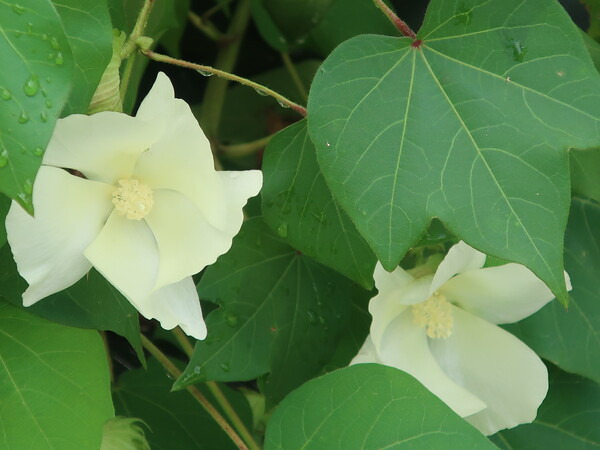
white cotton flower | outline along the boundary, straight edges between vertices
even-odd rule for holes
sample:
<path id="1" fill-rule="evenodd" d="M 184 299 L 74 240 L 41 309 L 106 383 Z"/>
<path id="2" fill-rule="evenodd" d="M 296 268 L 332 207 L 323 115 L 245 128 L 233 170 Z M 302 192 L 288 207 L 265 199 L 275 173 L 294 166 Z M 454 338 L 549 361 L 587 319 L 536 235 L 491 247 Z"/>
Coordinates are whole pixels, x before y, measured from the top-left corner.
<path id="1" fill-rule="evenodd" d="M 351 364 L 364 363 L 379 363 L 394 367 L 412 375 L 456 412 L 485 434 L 490 435 L 502 429 L 533 421 L 548 389 L 548 377 L 545 365 L 531 349 L 511 334 L 495 325 L 516 322 L 534 313 L 555 297 L 550 290 L 526 267 L 514 263 L 482 269 L 486 259 L 485 255 L 462 242 L 452 247 L 433 275 L 418 274 L 419 267 L 408 272 L 400 268 L 389 274 L 378 263 L 374 276 L 379 293 L 370 301 L 369 310 L 373 318 L 369 337 Z M 565 272 L 569 291 L 571 286 Z"/>
<path id="2" fill-rule="evenodd" d="M 102 112 L 91 116 L 73 115 L 58 121 L 37 176 L 33 191 L 34 219 L 13 202 L 6 220 L 8 238 L 19 272 L 29 285 L 23 296 L 23 305 L 28 306 L 75 283 L 93 266 L 129 300 L 145 317 L 158 319 L 166 330 L 179 325 L 190 336 L 203 340 L 206 331 L 195 286 L 191 277 L 228 250 L 243 221 L 242 206 L 259 192 L 262 182 L 261 171 L 215 172 L 210 145 L 187 104 L 174 96 L 173 86 L 167 76 L 161 73 L 134 117 L 115 112 Z M 85 177 L 77 176 L 64 169 L 76 170 Z"/>

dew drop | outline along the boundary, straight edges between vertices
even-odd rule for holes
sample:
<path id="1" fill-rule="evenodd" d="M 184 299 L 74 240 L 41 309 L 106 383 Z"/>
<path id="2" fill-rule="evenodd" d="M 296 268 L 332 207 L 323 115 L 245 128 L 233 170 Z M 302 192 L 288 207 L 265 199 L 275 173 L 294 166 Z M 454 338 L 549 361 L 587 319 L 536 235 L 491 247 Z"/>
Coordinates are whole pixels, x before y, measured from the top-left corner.
<path id="1" fill-rule="evenodd" d="M 277 229 L 277 233 L 280 234 L 278 235 L 284 238 L 287 237 L 288 233 L 288 227 L 287 223 L 284 222 L 280 224 Z"/>
<path id="2" fill-rule="evenodd" d="M 207 71 L 201 70 L 197 70 L 202 76 L 209 77 L 214 75 L 214 73 Z"/>
<path id="3" fill-rule="evenodd" d="M 1 168 L 5 167 L 8 163 L 8 154 L 6 150 L 5 150 L 0 153 L 0 168 Z"/>
<path id="4" fill-rule="evenodd" d="M 267 96 L 270 94 L 268 94 L 263 91 L 259 89 L 255 89 L 255 90 L 259 95 L 263 96 Z"/>
<path id="5" fill-rule="evenodd" d="M 24 13 L 25 9 L 22 5 L 17 4 L 13 4 L 12 7 L 13 12 L 17 13 L 15 14 L 21 15 Z"/>
<path id="6" fill-rule="evenodd" d="M 22 193 L 18 193 L 17 196 L 23 203 L 24 204 L 30 207 L 32 207 L 32 199 L 30 194 Z"/>
<path id="7" fill-rule="evenodd" d="M 513 60 L 517 62 L 522 62 L 527 54 L 528 48 L 520 41 L 510 38 L 506 47 L 512 50 Z"/>
<path id="8" fill-rule="evenodd" d="M 33 188 L 33 184 L 30 179 L 26 179 L 23 186 L 25 193 L 25 194 L 30 195 L 32 194 Z"/>
<path id="9" fill-rule="evenodd" d="M 237 316 L 230 314 L 226 314 L 225 319 L 228 326 L 233 327 L 237 326 L 239 320 Z"/>
<path id="10" fill-rule="evenodd" d="M 0 88 L 0 97 L 4 100 L 8 100 L 12 98 L 12 96 L 8 90 L 4 88 Z"/>
<path id="11" fill-rule="evenodd" d="M 64 58 L 62 52 L 59 51 L 56 55 L 54 59 L 55 64 L 59 66 L 62 66 L 64 63 Z"/>
<path id="12" fill-rule="evenodd" d="M 221 368 L 224 372 L 229 372 L 230 370 L 230 365 L 227 363 L 224 362 L 220 364 Z"/>
<path id="13" fill-rule="evenodd" d="M 40 114 L 40 119 L 41 117 L 42 122 L 47 122 L 48 118 L 48 116 L 46 112 L 44 111 L 43 110 Z"/>
<path id="14" fill-rule="evenodd" d="M 278 103 L 281 107 L 286 108 L 290 108 L 290 106 L 284 102 L 280 100 L 277 100 Z"/>
<path id="15" fill-rule="evenodd" d="M 50 77 L 46 77 L 45 80 L 49 85 L 51 83 L 51 79 Z"/>
<path id="16" fill-rule="evenodd" d="M 35 156 L 42 157 L 44 153 L 44 149 L 41 147 L 36 147 L 33 152 Z"/>
<path id="17" fill-rule="evenodd" d="M 28 24 L 27 22 L 27 33 L 28 35 L 32 35 L 33 31 L 33 25 L 30 21 Z"/>
<path id="18" fill-rule="evenodd" d="M 29 117 L 27 113 L 23 111 L 20 115 L 18 119 L 18 123 L 23 124 L 27 123 L 29 121 Z"/>
<path id="19" fill-rule="evenodd" d="M 51 108 L 53 104 L 52 103 L 50 100 L 46 100 L 45 103 L 46 108 Z"/>
<path id="20" fill-rule="evenodd" d="M 60 50 L 60 46 L 58 41 L 55 36 L 50 38 L 50 43 L 53 49 L 54 48 L 56 50 Z"/>
<path id="21" fill-rule="evenodd" d="M 310 310 L 308 310 L 307 313 L 308 318 L 308 322 L 312 325 L 316 324 L 317 322 L 317 316 L 314 311 Z"/>
<path id="22" fill-rule="evenodd" d="M 36 95 L 39 89 L 39 80 L 37 76 L 38 75 L 31 75 L 29 79 L 24 83 L 23 89 L 26 95 L 28 96 L 32 96 Z"/>
<path id="23" fill-rule="evenodd" d="M 195 374 L 200 374 L 201 372 L 201 367 L 199 366 L 195 366 L 193 370 Z"/>

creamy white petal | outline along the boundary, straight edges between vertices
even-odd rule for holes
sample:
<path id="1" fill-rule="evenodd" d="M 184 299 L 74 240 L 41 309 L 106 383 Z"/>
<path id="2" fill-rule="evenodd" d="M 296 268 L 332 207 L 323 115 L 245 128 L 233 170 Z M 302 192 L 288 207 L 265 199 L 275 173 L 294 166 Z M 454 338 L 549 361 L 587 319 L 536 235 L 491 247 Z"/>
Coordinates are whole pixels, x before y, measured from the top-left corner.
<path id="1" fill-rule="evenodd" d="M 383 364 L 378 356 L 377 351 L 374 345 L 370 335 L 366 339 L 363 345 L 356 356 L 351 360 L 350 365 L 366 363 L 376 363 Z"/>
<path id="2" fill-rule="evenodd" d="M 244 218 L 242 209 L 246 204 L 249 198 L 256 196 L 259 193 L 262 186 L 262 172 L 258 170 L 247 170 L 245 171 L 233 171 L 235 172 L 223 171 L 217 172 L 222 182 L 223 188 L 223 194 L 222 201 L 226 207 L 221 215 L 216 222 L 211 222 L 215 227 L 233 234 L 234 235 L 238 233 L 241 227 Z"/>
<path id="3" fill-rule="evenodd" d="M 407 306 L 425 301 L 428 297 L 432 276 L 426 276 L 416 279 L 399 267 L 389 274 L 378 262 L 374 274 L 375 284 L 379 292 L 376 296 L 372 298 L 369 304 L 369 311 L 373 318 L 371 326 L 371 337 L 376 347 L 379 348 L 382 338 L 388 325 L 407 308 Z"/>
<path id="4" fill-rule="evenodd" d="M 458 414 L 462 416 L 469 416 L 484 409 L 487 405 L 481 399 L 448 377 L 434 358 L 429 348 L 428 339 L 424 329 L 412 323 L 412 312 L 408 309 L 397 317 L 387 328 L 377 352 L 379 357 L 384 364 L 397 368 L 413 376 L 429 390 L 436 395 Z"/>
<path id="5" fill-rule="evenodd" d="M 157 246 L 153 235 L 147 224 L 142 220 L 130 220 L 113 211 L 104 227 L 98 236 L 85 250 L 84 255 L 99 272 L 114 286 L 133 303 L 137 304 L 140 300 L 148 297 L 154 288 L 159 265 L 159 256 Z"/>
<path id="6" fill-rule="evenodd" d="M 442 368 L 455 382 L 463 386 L 487 404 L 487 408 L 465 418 L 484 434 L 489 435 L 505 428 L 511 428 L 520 424 L 532 422 L 536 416 L 537 410 L 546 395 L 548 387 L 547 369 L 537 355 L 523 343 L 506 331 L 457 307 L 453 307 L 454 323 L 453 333 L 448 339 L 430 340 L 431 351 Z"/>
<path id="7" fill-rule="evenodd" d="M 472 248 L 462 241 L 453 246 L 438 267 L 431 284 L 430 295 L 441 286 L 443 285 L 455 275 L 464 272 L 479 269 L 485 265 L 486 255 Z"/>
<path id="8" fill-rule="evenodd" d="M 42 166 L 38 172 L 33 192 L 33 203 L 35 210 L 35 219 L 28 215 L 20 206 L 13 202 L 6 219 L 7 236 L 20 274 L 30 285 L 23 295 L 23 302 L 26 307 L 37 301 L 72 285 L 88 272 L 91 266 L 83 254 L 85 249 L 98 235 L 113 206 L 111 202 L 112 186 L 76 177 L 61 169 Z"/>
<path id="9" fill-rule="evenodd" d="M 208 265 L 212 264 L 231 247 L 233 234 L 227 231 L 214 228 L 205 218 L 197 206 L 181 193 L 170 190 L 154 190 L 154 207 L 147 217 L 146 221 L 156 240 L 158 247 L 160 262 L 155 289 L 177 282 L 198 272 Z"/>
<path id="10" fill-rule="evenodd" d="M 492 323 L 510 323 L 518 321 L 536 312 L 555 297 L 542 281 L 523 265 L 511 263 L 506 265 L 487 268 L 462 273 L 451 279 L 439 289 L 451 302 L 472 313 Z M 570 284 L 566 275 L 569 290 L 571 289 Z"/>
<path id="11" fill-rule="evenodd" d="M 178 282 L 168 285 L 154 292 L 146 298 L 137 300 L 132 302 L 142 315 L 149 319 L 154 319 L 158 320 L 163 328 L 169 330 L 179 325 L 185 333 L 199 340 L 205 339 L 207 332 L 206 326 L 203 318 L 199 299 L 194 282 L 190 276 Z"/>
<path id="12" fill-rule="evenodd" d="M 52 137 L 43 158 L 43 164 L 58 167 L 75 169 L 81 172 L 89 179 L 114 184 L 120 179 L 129 177 L 140 154 L 150 146 L 158 137 L 157 130 L 149 123 L 121 113 L 106 111 L 89 116 L 83 115 L 73 115 L 58 120 Z"/>

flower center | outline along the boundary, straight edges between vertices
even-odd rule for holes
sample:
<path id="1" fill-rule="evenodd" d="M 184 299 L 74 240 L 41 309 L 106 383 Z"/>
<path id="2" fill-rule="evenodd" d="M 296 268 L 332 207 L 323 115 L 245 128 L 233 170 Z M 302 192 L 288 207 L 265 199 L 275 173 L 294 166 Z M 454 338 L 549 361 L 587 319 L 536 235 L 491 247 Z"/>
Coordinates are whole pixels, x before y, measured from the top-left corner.
<path id="1" fill-rule="evenodd" d="M 426 328 L 426 333 L 428 337 L 436 339 L 439 338 L 447 338 L 452 334 L 453 320 L 451 305 L 447 300 L 445 296 L 436 291 L 425 301 L 412 306 L 413 321 L 415 324 Z"/>
<path id="2" fill-rule="evenodd" d="M 122 179 L 118 181 L 119 187 L 115 188 L 112 194 L 113 197 L 112 202 L 115 206 L 117 211 L 120 215 L 124 215 L 127 219 L 140 220 L 144 218 L 151 210 L 153 206 L 153 194 L 152 190 L 148 185 L 141 183 L 136 179 Z"/>

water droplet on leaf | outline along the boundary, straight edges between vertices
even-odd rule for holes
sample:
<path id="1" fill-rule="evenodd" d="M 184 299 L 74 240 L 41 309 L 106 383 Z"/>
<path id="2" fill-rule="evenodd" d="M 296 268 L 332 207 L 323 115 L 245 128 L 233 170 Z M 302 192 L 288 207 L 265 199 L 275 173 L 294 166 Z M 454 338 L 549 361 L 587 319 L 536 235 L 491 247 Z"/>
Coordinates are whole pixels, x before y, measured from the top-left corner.
<path id="1" fill-rule="evenodd" d="M 17 4 L 13 4 L 12 7 L 13 12 L 17 13 L 15 14 L 21 15 L 24 13 L 25 9 L 22 5 Z"/>
<path id="2" fill-rule="evenodd" d="M 43 156 L 44 152 L 44 149 L 41 147 L 36 147 L 33 152 L 35 156 Z"/>
<path id="3" fill-rule="evenodd" d="M 214 75 L 214 73 L 207 71 L 201 70 L 197 70 L 202 76 L 209 77 Z"/>
<path id="4" fill-rule="evenodd" d="M 308 322 L 312 325 L 316 324 L 317 322 L 317 316 L 314 311 L 310 310 L 308 310 L 307 313 L 308 318 Z"/>
<path id="5" fill-rule="evenodd" d="M 225 319 L 228 326 L 233 327 L 237 326 L 239 320 L 237 316 L 230 314 L 226 314 Z"/>
<path id="6" fill-rule="evenodd" d="M 59 66 L 62 66 L 64 62 L 64 58 L 62 52 L 58 52 L 55 57 L 54 60 L 55 64 Z"/>
<path id="7" fill-rule="evenodd" d="M 220 364 L 221 367 L 224 372 L 229 372 L 230 370 L 230 365 L 227 363 L 224 362 Z"/>
<path id="8" fill-rule="evenodd" d="M 5 149 L 0 155 L 0 168 L 1 168 L 5 167 L 8 163 L 8 155 Z"/>
<path id="9" fill-rule="evenodd" d="M 44 111 L 43 110 L 40 114 L 40 119 L 41 117 L 42 122 L 47 122 L 48 118 L 48 116 L 46 112 Z"/>
<path id="10" fill-rule="evenodd" d="M 52 102 L 50 100 L 46 100 L 45 102 L 45 106 L 48 108 L 51 108 L 52 106 Z"/>
<path id="11" fill-rule="evenodd" d="M 58 41 L 55 36 L 50 38 L 50 43 L 53 49 L 54 48 L 56 50 L 60 50 L 60 46 Z"/>
<path id="12" fill-rule="evenodd" d="M 23 124 L 27 123 L 29 121 L 29 117 L 27 113 L 23 111 L 19 117 L 18 119 L 18 123 Z"/>
<path id="13" fill-rule="evenodd" d="M 0 88 L 0 97 L 4 100 L 8 100 L 12 98 L 12 96 L 8 90 L 4 88 Z"/>
<path id="14" fill-rule="evenodd" d="M 290 106 L 284 102 L 280 100 L 277 100 L 278 103 L 281 107 L 286 108 L 290 108 Z"/>
<path id="15" fill-rule="evenodd" d="M 39 87 L 39 81 L 37 75 L 31 75 L 29 79 L 24 83 L 23 89 L 26 95 L 29 96 L 33 96 L 37 94 Z"/>
<path id="16" fill-rule="evenodd" d="M 288 231 L 288 227 L 287 223 L 284 222 L 279 225 L 277 229 L 277 233 L 280 234 L 278 235 L 284 238 L 287 237 Z"/>
<path id="17" fill-rule="evenodd" d="M 263 91 L 259 89 L 255 89 L 255 90 L 259 95 L 263 96 L 267 96 L 270 94 L 268 94 Z"/>
<path id="18" fill-rule="evenodd" d="M 26 179 L 23 186 L 24 188 L 24 190 L 27 195 L 31 195 L 33 190 L 33 184 L 30 179 Z"/>

